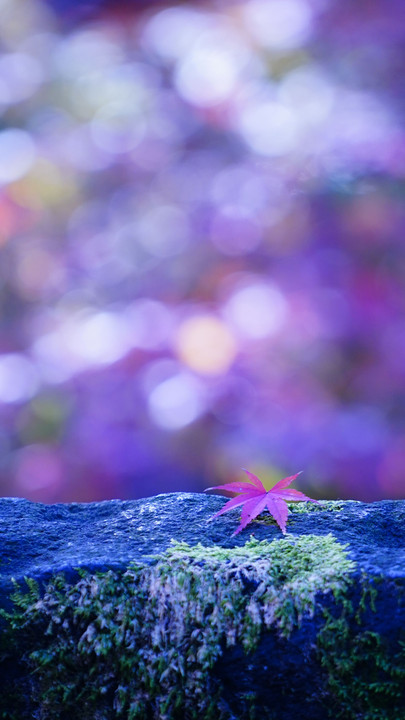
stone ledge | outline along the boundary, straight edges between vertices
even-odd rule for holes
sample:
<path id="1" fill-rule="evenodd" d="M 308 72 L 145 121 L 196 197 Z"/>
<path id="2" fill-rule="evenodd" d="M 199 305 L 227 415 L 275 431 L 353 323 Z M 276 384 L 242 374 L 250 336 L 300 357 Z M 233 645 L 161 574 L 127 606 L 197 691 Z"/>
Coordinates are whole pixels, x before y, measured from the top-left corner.
<path id="1" fill-rule="evenodd" d="M 14 720 L 72 718 L 78 701 L 82 720 L 209 718 L 228 720 L 259 717 L 280 720 L 340 718 L 344 720 L 403 720 L 405 716 L 405 501 L 385 501 L 369 504 L 348 501 L 291 507 L 286 538 L 272 521 L 263 516 L 235 538 L 230 537 L 238 522 L 238 509 L 212 522 L 207 521 L 224 502 L 222 497 L 187 493 L 173 493 L 140 500 L 46 506 L 20 499 L 1 499 L 0 606 L 12 614 L 13 577 L 22 592 L 20 614 L 2 618 L 1 676 L 3 683 L 1 717 Z M 29 578 L 30 596 L 24 577 Z"/>

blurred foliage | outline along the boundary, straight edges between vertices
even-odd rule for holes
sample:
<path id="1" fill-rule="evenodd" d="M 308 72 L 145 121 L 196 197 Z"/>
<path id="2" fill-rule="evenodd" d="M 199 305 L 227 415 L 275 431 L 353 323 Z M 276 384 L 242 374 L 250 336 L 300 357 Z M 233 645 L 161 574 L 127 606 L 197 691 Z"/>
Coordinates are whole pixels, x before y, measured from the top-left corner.
<path id="1" fill-rule="evenodd" d="M 400 1 L 262 0 L 201 4 L 83 3 L 0 0 L 0 414 L 0 493 L 51 502 L 139 496 L 173 490 L 201 490 L 215 481 L 232 480 L 244 465 L 269 482 L 303 469 L 301 488 L 318 498 L 349 497 L 365 500 L 405 496 L 405 215 L 404 202 L 405 162 L 403 80 L 405 62 L 403 8 Z"/>

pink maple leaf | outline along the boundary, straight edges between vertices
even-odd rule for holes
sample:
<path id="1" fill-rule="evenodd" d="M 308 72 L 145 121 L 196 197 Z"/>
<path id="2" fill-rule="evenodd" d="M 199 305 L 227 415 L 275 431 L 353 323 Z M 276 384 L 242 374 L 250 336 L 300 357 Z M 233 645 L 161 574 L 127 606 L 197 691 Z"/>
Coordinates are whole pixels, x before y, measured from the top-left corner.
<path id="1" fill-rule="evenodd" d="M 288 509 L 286 501 L 307 501 L 317 503 L 319 502 L 294 489 L 286 489 L 296 478 L 300 473 L 284 478 L 278 482 L 268 491 L 257 477 L 248 471 L 243 469 L 249 477 L 249 481 L 234 482 L 209 488 L 205 491 L 217 489 L 229 491 L 239 494 L 227 502 L 222 509 L 215 514 L 212 519 L 238 506 L 242 506 L 241 521 L 233 535 L 237 534 L 242 530 L 266 508 L 275 520 L 284 534 L 286 533 L 286 525 L 288 514 Z"/>

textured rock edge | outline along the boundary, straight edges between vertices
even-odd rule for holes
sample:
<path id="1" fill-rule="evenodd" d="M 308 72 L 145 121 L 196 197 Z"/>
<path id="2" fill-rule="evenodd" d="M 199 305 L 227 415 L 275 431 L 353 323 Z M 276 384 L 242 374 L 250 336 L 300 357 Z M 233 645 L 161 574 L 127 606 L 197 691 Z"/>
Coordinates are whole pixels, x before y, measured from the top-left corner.
<path id="1" fill-rule="evenodd" d="M 82 720 L 109 720 L 113 718 L 173 720 L 179 718 L 224 720 L 281 717 L 259 695 L 253 681 L 251 689 L 227 696 L 216 668 L 231 649 L 240 646 L 249 659 L 271 635 L 286 639 L 287 644 L 301 626 L 318 617 L 317 632 L 306 651 L 320 682 L 316 702 L 323 702 L 325 716 L 350 720 L 404 720 L 405 653 L 399 638 L 388 638 L 369 628 L 385 580 L 360 574 L 344 549 L 332 536 L 305 535 L 266 542 L 251 540 L 241 547 L 226 548 L 174 543 L 169 550 L 145 563 L 132 564 L 125 572 L 90 573 L 80 569 L 76 581 L 57 575 L 43 588 L 27 577 L 26 585 L 15 589 L 16 614 L 5 616 L 7 627 L 2 633 L 1 660 L 10 670 L 10 682 L 1 702 L 2 717 L 10 720 L 71 718 L 79 708 Z M 403 586 L 392 582 L 393 609 L 399 614 L 404 608 Z"/>

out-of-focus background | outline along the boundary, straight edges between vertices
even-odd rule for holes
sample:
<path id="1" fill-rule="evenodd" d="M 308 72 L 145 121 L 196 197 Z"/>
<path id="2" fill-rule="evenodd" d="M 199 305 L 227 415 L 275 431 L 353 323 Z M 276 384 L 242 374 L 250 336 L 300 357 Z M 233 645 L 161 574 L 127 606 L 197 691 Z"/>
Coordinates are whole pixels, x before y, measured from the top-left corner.
<path id="1" fill-rule="evenodd" d="M 207 486 L 236 479 L 243 465 L 269 483 L 303 469 L 298 487 L 318 498 L 405 498 L 405 32 L 403 0 L 251 0 L 171 4 L 21 0 L 0 0 L 0 494 L 50 502 L 131 498 L 178 490 L 202 491 Z"/>

